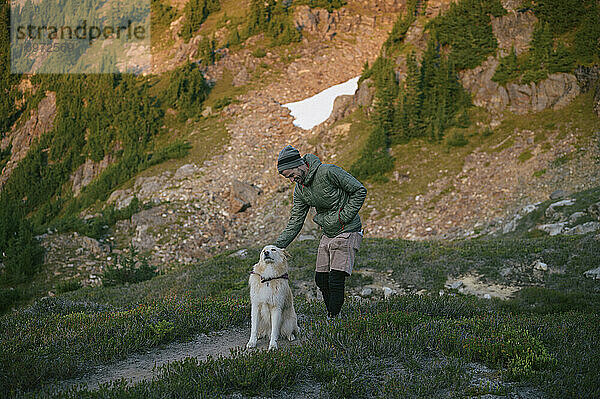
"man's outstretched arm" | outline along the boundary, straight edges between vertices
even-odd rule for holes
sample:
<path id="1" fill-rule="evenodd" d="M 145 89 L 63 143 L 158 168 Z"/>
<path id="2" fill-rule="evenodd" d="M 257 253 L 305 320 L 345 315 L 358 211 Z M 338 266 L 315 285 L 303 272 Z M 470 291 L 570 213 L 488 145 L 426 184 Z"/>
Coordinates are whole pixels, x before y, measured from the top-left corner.
<path id="1" fill-rule="evenodd" d="M 286 248 L 291 243 L 301 230 L 310 207 L 302 200 L 297 192 L 298 188 L 297 185 L 294 194 L 293 205 L 290 214 L 290 218 L 285 228 L 276 240 L 274 245 L 280 248 Z"/>

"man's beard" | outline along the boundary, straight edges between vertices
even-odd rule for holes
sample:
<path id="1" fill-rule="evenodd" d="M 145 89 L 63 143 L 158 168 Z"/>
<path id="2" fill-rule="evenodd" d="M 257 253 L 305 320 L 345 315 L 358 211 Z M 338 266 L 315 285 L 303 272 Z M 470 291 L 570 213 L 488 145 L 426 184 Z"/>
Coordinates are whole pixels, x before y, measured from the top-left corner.
<path id="1" fill-rule="evenodd" d="M 301 175 L 295 178 L 294 180 L 297 184 L 298 183 L 302 184 L 306 176 L 307 172 L 303 170 L 300 170 Z"/>

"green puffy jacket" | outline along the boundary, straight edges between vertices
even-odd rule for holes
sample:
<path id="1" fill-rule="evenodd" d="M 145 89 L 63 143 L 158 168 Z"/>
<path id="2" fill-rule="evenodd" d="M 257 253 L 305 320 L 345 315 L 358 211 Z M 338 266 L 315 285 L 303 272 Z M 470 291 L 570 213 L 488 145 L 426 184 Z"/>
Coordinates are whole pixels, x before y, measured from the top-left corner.
<path id="1" fill-rule="evenodd" d="M 310 207 L 315 207 L 316 214 L 313 219 L 323 230 L 324 234 L 331 238 L 345 232 L 354 232 L 361 231 L 362 225 L 358 213 L 366 198 L 367 190 L 356 178 L 338 166 L 330 164 L 323 164 L 318 157 L 312 154 L 306 154 L 303 158 L 309 167 L 307 174 L 302 184 L 296 184 L 293 196 L 293 205 L 291 211 L 290 218 L 286 227 L 274 243 L 277 247 L 285 248 L 290 244 L 300 231 Z"/>

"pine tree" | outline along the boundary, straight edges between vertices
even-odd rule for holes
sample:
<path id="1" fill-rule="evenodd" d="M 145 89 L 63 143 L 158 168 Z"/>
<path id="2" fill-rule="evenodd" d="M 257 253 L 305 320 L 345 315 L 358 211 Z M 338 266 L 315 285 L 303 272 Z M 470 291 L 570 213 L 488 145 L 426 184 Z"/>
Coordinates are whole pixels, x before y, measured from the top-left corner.
<path id="1" fill-rule="evenodd" d="M 574 51 L 577 58 L 581 63 L 590 64 L 595 61 L 597 62 L 600 57 L 600 6 L 595 4 L 590 7 L 584 19 L 576 33 L 574 41 Z"/>
<path id="2" fill-rule="evenodd" d="M 34 237 L 32 228 L 30 224 L 24 217 L 18 218 L 12 218 L 1 220 L 0 224 L 13 223 L 17 223 L 13 228 L 8 230 L 8 237 L 5 238 L 4 250 L 4 255 L 0 252 L 0 259 L 5 266 L 1 279 L 5 282 L 14 284 L 26 281 L 38 271 L 42 261 L 43 253 L 43 249 Z M 7 208 L 14 211 L 14 206 L 10 205 Z"/>
<path id="3" fill-rule="evenodd" d="M 229 35 L 229 36 L 227 40 L 227 45 L 229 46 L 233 46 L 241 43 L 241 37 L 238 30 L 237 25 L 236 28 L 235 26 Z"/>
<path id="4" fill-rule="evenodd" d="M 407 58 L 407 74 L 405 82 L 404 96 L 403 100 L 405 117 L 408 123 L 407 132 L 408 138 L 419 137 L 423 135 L 423 123 L 422 116 L 423 94 L 422 79 L 418 64 L 413 52 Z"/>
<path id="5" fill-rule="evenodd" d="M 204 36 L 200 42 L 199 47 L 199 58 L 202 63 L 207 66 L 214 64 L 216 59 L 215 52 L 215 41 L 214 37 L 210 39 L 208 36 Z M 235 31 L 237 32 L 237 28 Z M 238 39 L 239 41 L 239 34 Z"/>

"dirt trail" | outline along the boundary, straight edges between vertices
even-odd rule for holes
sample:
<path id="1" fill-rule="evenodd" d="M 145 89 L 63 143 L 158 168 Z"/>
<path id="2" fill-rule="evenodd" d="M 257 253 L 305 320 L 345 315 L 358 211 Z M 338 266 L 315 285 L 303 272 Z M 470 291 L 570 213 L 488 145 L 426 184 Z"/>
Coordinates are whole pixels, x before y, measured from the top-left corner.
<path id="1" fill-rule="evenodd" d="M 150 380 L 159 374 L 159 368 L 169 363 L 183 360 L 190 357 L 196 358 L 201 361 L 209 357 L 229 356 L 232 349 L 244 348 L 249 338 L 250 328 L 249 326 L 242 328 L 234 328 L 206 334 L 200 334 L 188 342 L 179 342 L 171 343 L 160 348 L 151 349 L 144 353 L 135 354 L 120 362 L 98 366 L 82 377 L 61 381 L 52 387 L 63 390 L 73 386 L 86 385 L 88 389 L 97 389 L 100 384 L 104 384 L 124 378 L 130 385 L 145 380 Z M 268 338 L 260 339 L 255 350 L 268 349 Z M 291 342 L 282 339 L 277 342 L 281 350 L 301 341 Z"/>

